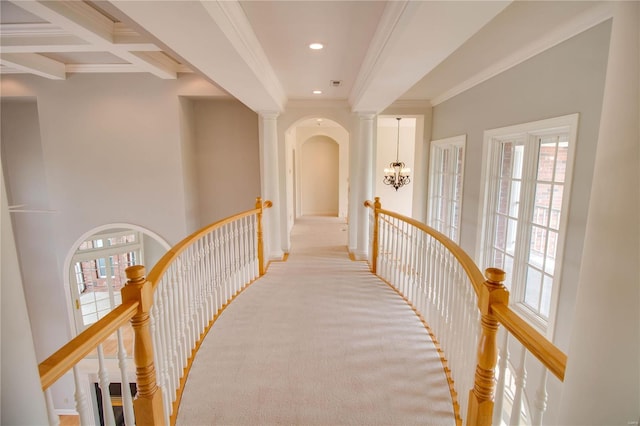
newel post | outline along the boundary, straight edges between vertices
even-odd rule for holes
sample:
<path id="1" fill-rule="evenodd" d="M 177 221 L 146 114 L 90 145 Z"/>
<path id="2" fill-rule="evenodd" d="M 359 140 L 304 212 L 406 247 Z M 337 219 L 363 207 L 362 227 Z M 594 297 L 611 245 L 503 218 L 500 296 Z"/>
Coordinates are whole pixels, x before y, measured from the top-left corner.
<path id="1" fill-rule="evenodd" d="M 376 274 L 377 270 L 377 259 L 379 251 L 379 211 L 381 207 L 380 197 L 374 197 L 374 216 L 373 233 L 372 256 L 372 263 L 371 267 L 372 273 Z"/>
<path id="2" fill-rule="evenodd" d="M 257 197 L 255 207 L 258 211 L 257 216 L 257 245 L 258 255 L 259 275 L 262 276 L 265 274 L 264 247 L 263 232 L 262 219 L 264 208 L 268 208 L 272 206 L 272 202 L 267 200 L 263 203 L 261 197 Z"/>
<path id="3" fill-rule="evenodd" d="M 137 386 L 137 393 L 134 403 L 134 410 L 137 425 L 165 425 L 164 419 L 161 389 L 156 385 L 156 373 L 154 365 L 154 357 L 150 325 L 150 317 L 149 312 L 153 302 L 153 292 L 152 283 L 146 280 L 146 274 L 145 267 L 141 265 L 134 265 L 125 270 L 128 281 L 122 292 L 123 303 L 129 301 L 139 301 L 138 311 L 131 320 L 132 327 L 134 332 L 134 360 L 136 368 Z"/>
<path id="4" fill-rule="evenodd" d="M 494 370 L 497 362 L 498 349 L 497 338 L 498 322 L 491 310 L 491 304 L 496 303 L 508 304 L 508 293 L 503 284 L 506 273 L 498 268 L 488 268 L 485 272 L 486 280 L 480 292 L 478 304 L 481 315 L 481 334 L 478 345 L 477 362 L 474 387 L 470 392 L 466 425 L 490 426 L 492 422 L 494 400 L 495 382 Z"/>

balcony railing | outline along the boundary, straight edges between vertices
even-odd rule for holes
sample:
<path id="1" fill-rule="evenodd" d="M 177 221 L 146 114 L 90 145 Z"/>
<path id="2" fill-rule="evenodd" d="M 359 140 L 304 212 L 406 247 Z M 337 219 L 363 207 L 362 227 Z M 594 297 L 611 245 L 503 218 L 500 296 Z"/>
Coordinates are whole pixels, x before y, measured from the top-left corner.
<path id="1" fill-rule="evenodd" d="M 546 405 L 546 370 L 551 371 L 559 380 L 563 381 L 567 357 L 563 353 L 509 307 L 509 295 L 503 284 L 505 272 L 491 267 L 485 271 L 486 278 L 467 253 L 446 236 L 418 221 L 381 208 L 380 200 L 376 197 L 375 202 L 366 201 L 365 206 L 370 208 L 371 232 L 369 258 L 371 270 L 397 291 L 415 310 L 436 343 L 449 381 L 457 424 L 463 424 L 462 414 L 466 413 L 465 424 L 482 426 L 500 423 L 505 395 L 509 396 L 511 408 L 510 424 L 519 424 L 526 373 L 525 364 L 526 352 L 533 354 L 542 365 L 535 403 L 527 423 L 540 425 Z M 515 380 L 511 383 L 506 382 L 509 340 L 506 333 L 499 349 L 497 339 L 499 324 L 521 344 L 520 363 L 513 374 Z M 497 364 L 499 352 L 501 363 Z"/>
<path id="2" fill-rule="evenodd" d="M 194 233 L 176 245 L 164 255 L 146 277 L 144 266 L 138 265 L 126 269 L 128 281 L 122 292 L 122 304 L 76 337 L 39 365 L 41 381 L 49 414 L 49 424 L 56 425 L 60 423 L 54 411 L 50 387 L 68 372 L 73 371 L 76 406 L 82 425 L 97 424 L 99 418 L 105 425 L 113 425 L 116 421 L 112 404 L 114 399 L 120 404 L 124 423 L 128 425 L 155 425 L 174 424 L 184 384 L 197 349 L 211 327 L 220 314 L 236 296 L 265 271 L 263 254 L 262 217 L 264 208 L 272 207 L 270 201 L 263 202 L 258 197 L 255 208 L 214 223 Z M 87 380 L 83 380 L 83 359 L 94 350 L 97 354 L 97 369 L 94 373 L 100 388 L 102 410 L 97 414 L 89 402 Z M 134 353 L 136 397 L 132 398 L 128 384 L 132 368 L 123 340 L 123 328 L 130 323 L 134 332 Z M 117 343 L 117 366 L 105 358 L 102 344 L 116 334 Z M 110 373 L 114 368 L 119 370 L 121 395 L 112 399 L 110 392 Z M 87 364 L 95 367 L 95 361 Z"/>

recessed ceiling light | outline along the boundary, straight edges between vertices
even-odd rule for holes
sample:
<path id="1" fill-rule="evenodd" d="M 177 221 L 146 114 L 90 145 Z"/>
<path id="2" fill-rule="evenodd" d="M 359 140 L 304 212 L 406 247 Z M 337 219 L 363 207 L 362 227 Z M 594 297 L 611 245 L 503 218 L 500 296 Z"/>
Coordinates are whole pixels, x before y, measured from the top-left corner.
<path id="1" fill-rule="evenodd" d="M 322 43 L 311 43 L 309 46 L 310 49 L 315 50 L 319 50 L 324 48 L 322 47 L 324 47 Z"/>
<path id="2" fill-rule="evenodd" d="M 324 93 L 320 90 L 313 90 L 313 92 L 312 93 L 316 95 L 318 95 Z"/>

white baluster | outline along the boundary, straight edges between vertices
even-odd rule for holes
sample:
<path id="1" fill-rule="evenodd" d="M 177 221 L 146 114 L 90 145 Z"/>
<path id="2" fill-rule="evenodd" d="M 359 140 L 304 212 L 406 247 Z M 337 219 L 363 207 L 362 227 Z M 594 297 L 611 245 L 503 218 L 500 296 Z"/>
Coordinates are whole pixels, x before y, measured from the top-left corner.
<path id="1" fill-rule="evenodd" d="M 182 370 L 187 364 L 190 352 L 190 348 L 188 344 L 188 336 L 190 332 L 188 320 L 188 305 L 186 285 L 187 286 L 185 277 L 186 273 L 185 267 L 185 259 L 181 256 L 177 259 L 178 265 L 178 283 L 177 287 L 179 312 L 179 328 L 181 345 L 180 346 L 181 351 L 180 356 L 180 366 L 179 377 L 182 377 Z"/>
<path id="2" fill-rule="evenodd" d="M 508 345 L 509 337 L 509 333 L 502 329 L 502 339 L 500 340 L 499 349 L 498 374 L 498 380 L 496 386 L 496 390 L 494 402 L 493 424 L 500 426 L 503 408 L 505 385 L 505 378 L 509 355 Z"/>
<path id="3" fill-rule="evenodd" d="M 532 426 L 538 426 L 542 424 L 542 419 L 547 407 L 547 402 L 548 396 L 546 387 L 548 371 L 547 369 L 543 367 L 541 372 L 539 385 L 536 391 L 536 395 L 535 400 L 533 405 L 534 407 L 532 414 Z"/>
<path id="4" fill-rule="evenodd" d="M 526 371 L 525 367 L 526 357 L 526 348 L 521 345 L 520 359 L 520 363 L 517 369 L 514 373 L 514 380 L 516 388 L 513 401 L 512 410 L 509 422 L 510 425 L 519 425 L 520 421 L 522 405 L 523 390 L 526 383 Z"/>
<path id="5" fill-rule="evenodd" d="M 98 373 L 98 381 L 102 396 L 103 417 L 105 425 L 110 426 L 115 425 L 115 422 L 109 387 L 110 383 L 108 371 L 106 370 L 102 343 L 97 348 L 99 366 Z"/>
<path id="6" fill-rule="evenodd" d="M 51 389 L 47 388 L 44 392 L 48 421 L 50 426 L 58 426 L 60 422 L 59 416 L 56 414 L 51 393 Z"/>
<path id="7" fill-rule="evenodd" d="M 170 315 L 170 330 L 169 339 L 171 350 L 170 373 L 172 380 L 172 387 L 177 387 L 175 383 L 179 383 L 181 359 L 181 333 L 179 327 L 180 322 L 179 315 L 179 302 L 177 286 L 178 286 L 178 276 L 177 267 L 173 262 L 167 272 L 168 296 Z"/>
<path id="8" fill-rule="evenodd" d="M 94 424 L 95 420 L 93 419 L 89 408 L 87 395 L 84 390 L 84 383 L 80 379 L 81 375 L 80 374 L 77 365 L 73 367 L 73 372 L 75 387 L 75 394 L 74 394 L 76 405 L 76 409 L 79 415 L 81 425 L 87 425 Z"/>
<path id="9" fill-rule="evenodd" d="M 118 351 L 117 353 L 121 379 L 121 388 L 122 406 L 125 425 L 130 426 L 135 425 L 135 418 L 133 408 L 133 402 L 131 392 L 129 385 L 129 381 L 127 369 L 127 352 L 125 347 L 121 327 L 117 331 Z"/>
<path id="10" fill-rule="evenodd" d="M 214 269 L 213 262 L 214 264 L 213 253 L 213 233 L 208 233 L 206 239 L 206 250 L 207 266 L 206 271 L 207 293 L 207 317 L 209 322 L 212 321 L 216 311 L 215 307 L 214 284 Z"/>

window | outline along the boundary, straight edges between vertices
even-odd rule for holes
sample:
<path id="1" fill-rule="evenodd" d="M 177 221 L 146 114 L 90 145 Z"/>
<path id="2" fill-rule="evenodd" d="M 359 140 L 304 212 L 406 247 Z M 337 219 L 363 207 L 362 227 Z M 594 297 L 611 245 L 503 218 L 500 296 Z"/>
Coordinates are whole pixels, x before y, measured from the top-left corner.
<path id="1" fill-rule="evenodd" d="M 555 316 L 555 307 L 561 274 L 561 256 L 564 243 L 565 225 L 569 202 L 570 181 L 578 118 L 578 114 L 493 130 L 485 132 L 484 193 L 483 223 L 481 241 L 481 265 L 501 268 L 507 272 L 506 285 L 511 293 L 511 303 L 535 326 L 545 332 Z"/>
<path id="2" fill-rule="evenodd" d="M 431 142 L 430 165 L 430 184 L 428 206 L 427 224 L 450 238 L 459 244 L 460 234 L 461 209 L 464 162 L 464 152 L 466 140 L 466 135 L 439 140 Z"/>

